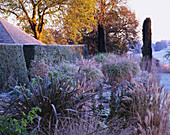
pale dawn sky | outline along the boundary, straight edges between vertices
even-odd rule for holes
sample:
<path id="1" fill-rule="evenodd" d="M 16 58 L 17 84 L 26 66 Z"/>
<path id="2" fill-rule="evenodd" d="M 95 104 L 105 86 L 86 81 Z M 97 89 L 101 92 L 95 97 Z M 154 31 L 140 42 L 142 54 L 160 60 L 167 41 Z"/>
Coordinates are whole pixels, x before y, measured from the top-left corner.
<path id="1" fill-rule="evenodd" d="M 136 14 L 136 16 L 140 23 L 139 29 L 141 32 L 142 28 L 143 22 L 146 17 L 150 17 L 152 22 L 152 38 L 154 43 L 154 41 L 165 40 L 170 40 L 170 0 L 127 0 L 128 2 L 128 4 L 132 11 L 134 11 Z M 140 39 L 141 41 L 142 39 L 142 31 L 139 35 Z"/>

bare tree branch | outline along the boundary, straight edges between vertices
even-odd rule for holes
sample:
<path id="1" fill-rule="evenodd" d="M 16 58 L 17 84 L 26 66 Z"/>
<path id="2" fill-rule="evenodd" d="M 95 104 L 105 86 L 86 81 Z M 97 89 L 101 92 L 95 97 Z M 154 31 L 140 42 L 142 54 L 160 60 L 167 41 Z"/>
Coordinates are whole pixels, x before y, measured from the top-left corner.
<path id="1" fill-rule="evenodd" d="M 33 0 L 31 0 L 32 5 L 34 6 L 35 4 Z"/>
<path id="2" fill-rule="evenodd" d="M 23 4 L 22 0 L 19 0 L 20 3 L 22 7 L 22 9 L 26 15 L 28 19 L 30 19 L 29 14 L 28 16 L 27 10 L 26 10 L 24 5 Z"/>
<path id="3" fill-rule="evenodd" d="M 39 0 L 36 5 L 38 6 L 40 4 L 42 4 L 40 3 L 44 0 Z"/>

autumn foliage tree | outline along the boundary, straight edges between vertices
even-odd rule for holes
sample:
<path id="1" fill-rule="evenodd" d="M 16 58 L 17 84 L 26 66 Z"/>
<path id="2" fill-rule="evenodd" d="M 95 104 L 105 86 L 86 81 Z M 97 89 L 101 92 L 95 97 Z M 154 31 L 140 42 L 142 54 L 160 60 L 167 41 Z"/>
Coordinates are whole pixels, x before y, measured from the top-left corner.
<path id="1" fill-rule="evenodd" d="M 70 0 L 67 6 L 67 11 L 65 12 L 63 12 L 63 17 L 62 22 L 64 31 L 66 36 L 68 36 L 73 42 L 74 43 L 78 43 L 82 38 L 82 33 L 85 29 L 89 31 L 92 31 L 92 26 L 95 26 L 97 22 L 94 15 L 95 15 L 95 9 L 96 1 L 98 0 L 74 0 L 72 1 Z"/>
<path id="2" fill-rule="evenodd" d="M 111 0 L 105 1 L 107 0 L 100 0 L 102 1 L 98 1 L 96 12 L 96 17 L 99 23 L 103 25 L 105 31 L 106 43 L 106 47 L 108 52 L 113 52 L 119 54 L 125 53 L 127 52 L 129 47 L 133 47 L 136 43 L 138 37 L 137 36 L 138 30 L 137 32 L 138 22 L 136 19 L 135 15 L 132 11 L 127 8 L 126 1 L 124 0 Z M 82 43 L 85 43 L 89 45 L 89 49 L 90 53 L 96 53 L 99 51 L 98 48 L 98 32 L 97 28 L 93 28 L 93 32 L 92 30 L 91 32 L 85 31 L 82 33 L 83 37 Z"/>
<path id="3" fill-rule="evenodd" d="M 47 0 L 1 0 L 2 4 L 3 3 L 0 8 L 1 12 L 3 12 L 3 14 L 10 15 L 12 14 L 16 16 L 21 22 L 26 21 L 31 29 L 33 33 L 35 38 L 41 41 L 41 37 L 45 24 L 49 21 L 50 17 L 50 16 L 55 15 L 56 12 L 60 11 L 61 8 L 65 5 L 66 5 L 67 0 L 59 0 L 55 1 Z"/>
<path id="4" fill-rule="evenodd" d="M 45 26 L 45 24 L 50 26 L 54 26 L 55 28 L 55 24 L 61 23 L 67 24 L 65 28 L 70 32 L 69 35 L 72 38 L 77 37 L 78 33 L 79 35 L 80 28 L 85 27 L 89 27 L 90 25 L 89 23 L 94 21 L 90 19 L 93 19 L 91 11 L 94 10 L 94 6 L 93 1 L 94 1 L 95 4 L 95 0 L 74 0 L 75 1 L 69 0 L 1 0 L 2 5 L 0 6 L 0 10 L 4 16 L 5 15 L 10 16 L 11 14 L 16 16 L 19 21 L 19 25 L 22 25 L 24 30 L 28 32 L 31 30 L 35 38 L 41 41 L 42 34 Z M 79 26 L 79 28 L 77 25 L 78 22 Z M 72 16 L 74 15 L 72 14 L 76 15 L 78 16 Z"/>
<path id="5" fill-rule="evenodd" d="M 99 0 L 97 1 L 96 12 L 96 17 L 98 21 L 98 51 L 101 52 L 105 52 L 107 51 L 106 46 L 106 29 L 105 31 L 107 24 L 107 20 L 110 15 L 109 13 L 113 12 L 113 11 L 117 10 L 118 6 L 118 4 L 119 4 L 124 0 Z"/>
<path id="6" fill-rule="evenodd" d="M 107 40 L 106 38 L 108 50 L 110 52 L 114 52 L 118 54 L 122 54 L 127 52 L 130 49 L 128 48 L 133 48 L 137 42 L 138 37 L 137 33 L 138 34 L 137 28 L 138 26 L 138 22 L 134 13 L 125 6 L 120 6 L 117 11 L 113 11 L 109 17 L 108 16 L 106 30 Z"/>
<path id="7" fill-rule="evenodd" d="M 42 42 L 49 45 L 57 45 L 55 44 L 62 45 L 67 45 L 68 44 L 68 40 L 65 36 L 63 31 L 59 29 L 47 28 L 45 29 L 44 30 L 42 36 Z"/>
<path id="8" fill-rule="evenodd" d="M 60 44 L 64 44 L 68 43 L 75 44 L 79 43 L 88 44 L 90 53 L 103 52 L 114 52 L 118 54 L 126 53 L 129 47 L 134 45 L 137 39 L 137 29 L 138 23 L 136 19 L 135 15 L 132 11 L 127 8 L 126 4 L 126 0 L 1 0 L 2 4 L 0 10 L 4 15 L 10 16 L 11 14 L 16 16 L 18 21 L 17 22 L 20 27 L 28 33 L 33 35 L 37 39 L 47 44 L 53 44 L 55 43 Z"/>

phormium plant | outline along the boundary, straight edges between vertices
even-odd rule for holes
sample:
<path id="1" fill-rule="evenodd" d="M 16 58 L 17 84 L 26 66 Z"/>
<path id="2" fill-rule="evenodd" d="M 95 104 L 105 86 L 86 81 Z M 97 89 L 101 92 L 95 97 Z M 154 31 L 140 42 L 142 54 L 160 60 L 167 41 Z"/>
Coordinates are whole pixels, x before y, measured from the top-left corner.
<path id="1" fill-rule="evenodd" d="M 16 86 L 13 90 L 20 94 L 15 96 L 16 95 L 12 95 L 14 96 L 13 100 L 10 101 L 9 105 L 10 105 L 7 109 L 5 113 L 20 114 L 21 112 L 28 113 L 33 107 L 37 107 L 41 109 L 41 113 L 39 110 L 37 113 L 41 118 L 42 119 L 40 125 L 40 127 L 47 126 L 47 125 L 51 127 L 48 131 L 42 131 L 45 132 L 53 132 L 55 121 L 56 123 L 56 117 L 76 117 L 77 113 L 80 114 L 81 111 L 87 100 L 89 100 L 95 94 L 91 92 L 91 90 L 84 92 L 76 86 L 72 86 L 71 83 L 72 79 L 63 79 L 53 76 L 51 72 L 48 76 L 43 79 L 39 78 L 33 80 L 35 81 L 31 83 L 29 83 L 29 87 L 27 88 L 23 86 Z"/>

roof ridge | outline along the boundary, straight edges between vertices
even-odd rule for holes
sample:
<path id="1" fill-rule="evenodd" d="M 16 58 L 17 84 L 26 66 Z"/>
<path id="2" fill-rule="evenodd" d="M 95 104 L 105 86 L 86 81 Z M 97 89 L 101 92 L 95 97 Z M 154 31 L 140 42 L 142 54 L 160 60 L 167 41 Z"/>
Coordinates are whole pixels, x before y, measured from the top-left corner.
<path id="1" fill-rule="evenodd" d="M 0 17 L 1 22 L 6 29 L 9 34 L 16 44 L 17 44 L 17 42 L 10 32 L 8 28 L 3 21 L 3 20 L 7 21 L 6 20 Z"/>
<path id="2" fill-rule="evenodd" d="M 10 23 L 5 19 L 1 17 L 0 18 L 0 22 L 1 22 L 3 27 L 6 29 L 6 33 L 8 33 L 8 37 L 10 37 L 14 44 L 35 44 L 33 45 L 39 44 L 43 45 L 44 44 L 40 41 L 36 39 L 27 33 L 16 26 Z M 0 34 L 3 34 L 1 31 Z"/>

